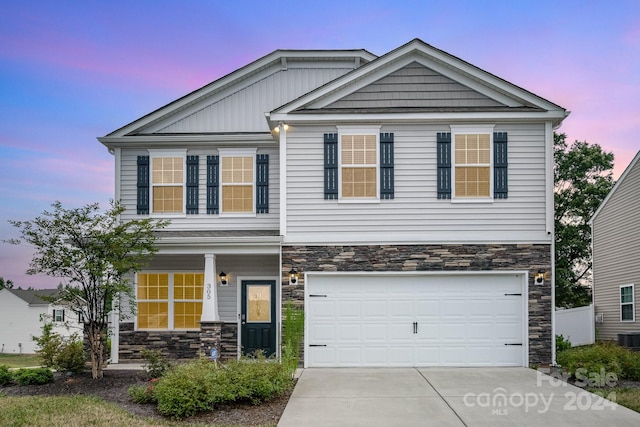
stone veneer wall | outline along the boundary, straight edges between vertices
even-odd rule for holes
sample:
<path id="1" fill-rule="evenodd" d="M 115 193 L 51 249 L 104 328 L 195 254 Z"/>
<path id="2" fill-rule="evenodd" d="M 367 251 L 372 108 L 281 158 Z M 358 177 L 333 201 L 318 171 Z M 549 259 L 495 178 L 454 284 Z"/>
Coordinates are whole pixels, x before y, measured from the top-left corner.
<path id="1" fill-rule="evenodd" d="M 135 331 L 133 322 L 120 323 L 119 352 L 119 357 L 122 362 L 133 361 L 139 361 L 143 359 L 141 353 L 143 349 L 159 350 L 167 357 L 173 359 L 190 359 L 201 356 L 202 346 L 207 344 L 209 339 L 216 339 L 200 330 L 184 331 Z M 218 324 L 215 333 L 220 333 L 219 346 L 220 360 L 233 359 L 237 357 L 237 324 L 231 323 L 213 322 Z M 206 342 L 203 342 L 202 336 L 204 336 Z"/>
<path id="2" fill-rule="evenodd" d="M 550 365 L 552 361 L 552 337 L 551 318 L 553 310 L 551 298 L 551 281 L 545 281 L 545 285 L 533 285 L 534 277 L 539 269 L 551 270 L 551 245 L 517 244 L 470 244 L 466 245 L 394 245 L 332 246 L 282 246 L 282 298 L 283 304 L 289 301 L 302 308 L 304 307 L 304 272 L 340 271 L 375 272 L 400 271 L 452 271 L 529 270 L 529 329 L 529 363 L 533 365 Z M 289 284 L 288 271 L 293 267 L 299 272 L 299 279 L 295 285 Z"/>

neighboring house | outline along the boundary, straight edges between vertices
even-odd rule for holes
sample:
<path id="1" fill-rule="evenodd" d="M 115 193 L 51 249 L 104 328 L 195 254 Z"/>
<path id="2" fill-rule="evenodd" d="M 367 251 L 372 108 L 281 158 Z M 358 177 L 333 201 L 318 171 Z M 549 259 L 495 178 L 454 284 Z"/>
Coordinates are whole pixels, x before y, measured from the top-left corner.
<path id="1" fill-rule="evenodd" d="M 305 309 L 304 366 L 523 366 L 553 363 L 553 282 L 533 278 L 553 270 L 553 132 L 567 115 L 566 109 L 416 39 L 380 57 L 363 50 L 278 50 L 99 139 L 115 157 L 115 196 L 127 209 L 122 218 L 171 218 L 171 226 L 159 232 L 158 251 L 147 268 L 132 278 L 137 293 L 137 315 L 121 319 L 116 347 L 121 360 L 140 358 L 141 347 L 161 348 L 176 357 L 190 357 L 215 347 L 225 359 L 258 349 L 270 354 L 280 352 L 283 307 L 289 302 Z"/>
<path id="2" fill-rule="evenodd" d="M 640 152 L 638 152 L 593 216 L 591 220 L 592 232 L 593 290 L 598 338 L 606 340 L 618 340 L 618 334 L 626 334 L 630 332 L 638 334 L 637 341 L 634 347 L 640 347 L 640 311 L 637 306 L 640 300 Z"/>
<path id="3" fill-rule="evenodd" d="M 34 354 L 38 346 L 32 337 L 42 336 L 42 327 L 45 321 L 52 322 L 54 326 L 52 331 L 66 337 L 76 332 L 81 336 L 82 328 L 78 315 L 65 306 L 51 301 L 50 298 L 54 298 L 57 293 L 55 289 L 32 290 L 12 289 L 2 289 L 0 293 L 0 339 L 0 352 L 15 354 Z"/>

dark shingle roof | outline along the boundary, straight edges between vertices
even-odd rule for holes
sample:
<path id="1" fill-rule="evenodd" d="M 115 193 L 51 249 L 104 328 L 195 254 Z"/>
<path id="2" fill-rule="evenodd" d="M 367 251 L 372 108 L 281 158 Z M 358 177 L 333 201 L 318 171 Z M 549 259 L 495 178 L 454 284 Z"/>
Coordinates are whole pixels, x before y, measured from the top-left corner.
<path id="1" fill-rule="evenodd" d="M 18 297 L 26 302 L 30 305 L 47 305 L 51 303 L 41 297 L 49 298 L 54 297 L 59 293 L 57 289 L 26 290 L 19 289 L 6 289 Z"/>

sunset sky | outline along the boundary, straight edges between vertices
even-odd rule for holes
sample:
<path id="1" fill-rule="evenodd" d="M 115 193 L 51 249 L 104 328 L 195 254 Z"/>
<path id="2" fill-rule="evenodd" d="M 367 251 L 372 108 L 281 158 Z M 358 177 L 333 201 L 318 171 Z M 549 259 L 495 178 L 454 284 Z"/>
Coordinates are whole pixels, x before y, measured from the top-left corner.
<path id="1" fill-rule="evenodd" d="M 276 49 L 365 49 L 379 56 L 417 37 L 430 44 L 543 97 L 572 111 L 559 131 L 567 134 L 568 141 L 585 140 L 615 154 L 615 175 L 619 176 L 640 147 L 640 0 L 475 1 L 289 1 L 119 0 L 103 1 L 3 0 L 0 9 L 0 153 L 3 163 L 0 173 L 0 240 L 19 237 L 7 220 L 32 220 L 58 199 L 68 209 L 99 201 L 106 208 L 115 188 L 113 158 L 96 139 Z M 32 253 L 29 247 L 0 244 L 0 276 L 13 281 L 16 286 L 53 287 L 62 279 L 25 275 Z"/>

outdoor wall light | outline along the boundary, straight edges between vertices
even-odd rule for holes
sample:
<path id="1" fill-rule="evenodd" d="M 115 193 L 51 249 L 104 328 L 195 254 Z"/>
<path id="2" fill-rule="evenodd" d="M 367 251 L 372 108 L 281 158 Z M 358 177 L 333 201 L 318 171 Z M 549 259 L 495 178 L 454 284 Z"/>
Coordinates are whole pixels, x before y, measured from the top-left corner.
<path id="1" fill-rule="evenodd" d="M 298 277 L 298 273 L 293 267 L 289 272 L 290 284 L 296 284 L 297 282 Z"/>
<path id="2" fill-rule="evenodd" d="M 227 276 L 225 272 L 223 271 L 221 271 L 219 275 L 221 285 L 226 285 L 227 283 Z"/>
<path id="3" fill-rule="evenodd" d="M 540 269 L 535 276 L 535 284 L 538 285 L 542 285 L 544 284 L 545 276 L 545 271 L 546 270 Z"/>

